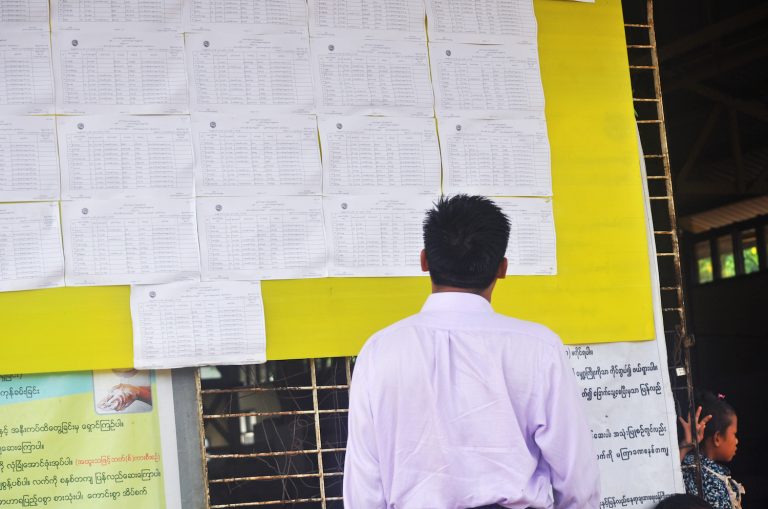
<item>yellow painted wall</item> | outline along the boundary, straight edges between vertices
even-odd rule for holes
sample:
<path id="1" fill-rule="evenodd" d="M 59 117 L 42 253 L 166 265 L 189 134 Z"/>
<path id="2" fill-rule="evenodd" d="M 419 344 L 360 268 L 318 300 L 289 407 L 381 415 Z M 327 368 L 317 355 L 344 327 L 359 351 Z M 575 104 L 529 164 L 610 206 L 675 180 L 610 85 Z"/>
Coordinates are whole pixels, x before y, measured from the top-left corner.
<path id="1" fill-rule="evenodd" d="M 620 0 L 599 0 L 594 4 L 557 0 L 536 0 L 542 76 L 551 149 L 558 262 L 558 276 L 511 277 L 499 283 L 493 302 L 499 312 L 548 324 L 568 343 L 647 340 L 654 338 L 650 277 L 641 182 Z M 1 346 L 0 351 L 0 373 L 35 372 L 96 369 L 131 366 L 132 342 L 129 306 L 129 289 L 125 287 L 99 287 L 0 293 Z M 354 355 L 373 331 L 417 311 L 430 290 L 428 278 L 322 279 L 263 282 L 269 359 Z"/>

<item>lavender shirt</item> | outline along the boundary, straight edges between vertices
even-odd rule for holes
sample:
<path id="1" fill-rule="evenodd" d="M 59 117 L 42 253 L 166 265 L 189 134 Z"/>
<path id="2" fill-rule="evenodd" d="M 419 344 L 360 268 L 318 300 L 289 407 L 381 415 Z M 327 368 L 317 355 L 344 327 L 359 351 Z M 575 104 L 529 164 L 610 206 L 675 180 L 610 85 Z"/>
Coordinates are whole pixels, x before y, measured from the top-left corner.
<path id="1" fill-rule="evenodd" d="M 599 507 L 599 478 L 597 462 L 573 375 L 558 337 L 544 326 L 496 314 L 484 298 L 470 293 L 439 293 L 430 295 L 421 312 L 382 330 L 369 339 L 358 357 L 350 393 L 349 431 L 344 474 L 344 501 L 346 509 L 462 509 L 497 503 L 509 508 L 589 509 Z"/>

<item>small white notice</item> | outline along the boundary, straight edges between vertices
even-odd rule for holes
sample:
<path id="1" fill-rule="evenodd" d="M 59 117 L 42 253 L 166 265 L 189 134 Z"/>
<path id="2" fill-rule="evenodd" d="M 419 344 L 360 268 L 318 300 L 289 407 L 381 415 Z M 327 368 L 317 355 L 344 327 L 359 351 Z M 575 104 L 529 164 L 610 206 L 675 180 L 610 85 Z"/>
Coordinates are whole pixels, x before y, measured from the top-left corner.
<path id="1" fill-rule="evenodd" d="M 440 154 L 434 118 L 411 118 L 344 116 L 322 116 L 318 118 L 323 156 L 323 190 L 326 195 L 337 194 L 363 194 L 410 193 L 436 195 L 440 192 L 441 169 Z"/>
<path id="2" fill-rule="evenodd" d="M 465 116 L 477 118 L 544 118 L 544 97 L 536 45 L 470 45 L 450 43 L 430 43 L 430 58 L 437 116 Z"/>
<path id="3" fill-rule="evenodd" d="M 53 33 L 53 59 L 55 72 L 57 112 L 70 114 L 115 113 L 144 114 L 171 114 L 188 113 L 188 102 L 186 76 L 184 65 L 184 42 L 182 34 L 170 32 L 132 32 L 121 33 L 112 31 L 98 32 L 87 30 L 67 30 Z"/>
<path id="4" fill-rule="evenodd" d="M 418 42 L 391 40 L 370 40 L 352 37 L 312 38 L 312 67 L 315 86 L 315 101 L 319 112 L 333 114 L 355 114 L 400 116 L 433 116 L 433 98 L 429 72 L 429 63 L 426 44 Z"/>
<path id="5" fill-rule="evenodd" d="M 67 285 L 74 286 L 103 285 L 148 284 L 185 280 L 199 280 L 199 260 L 195 221 L 194 200 L 155 199 L 151 200 L 82 200 L 62 202 L 62 215 Z"/>
<path id="6" fill-rule="evenodd" d="M 0 202 L 21 201 L 36 201 L 57 200 L 59 196 L 59 170 L 57 156 L 55 119 L 51 117 L 31 116 L 2 116 L 0 120 Z"/>
<path id="7" fill-rule="evenodd" d="M 439 122 L 440 143 L 443 155 L 444 178 L 443 189 L 446 194 L 464 193 L 494 196 L 552 196 L 550 151 L 545 120 L 506 119 L 502 120 L 475 120 L 464 118 L 441 118 Z"/>
<path id="8" fill-rule="evenodd" d="M 134 365 L 139 369 L 172 368 L 218 364 L 248 364 L 266 362 L 266 341 L 261 287 L 259 282 L 225 282 L 212 283 L 180 282 L 158 285 L 132 286 L 130 302 L 134 336 Z"/>
<path id="9" fill-rule="evenodd" d="M 492 198 L 510 220 L 510 234 L 508 246 L 505 255 L 508 261 L 507 275 L 557 275 L 556 238 L 551 198 Z"/>
<path id="10" fill-rule="evenodd" d="M 186 40 L 188 74 L 190 79 L 191 109 L 196 112 L 241 112 L 244 107 L 277 113 L 312 113 L 314 103 L 308 37 L 304 35 L 256 35 L 240 32 L 225 31 L 217 34 L 199 33 L 188 34 Z"/>
<path id="11" fill-rule="evenodd" d="M 323 203 L 326 228 L 329 238 L 329 276 L 367 277 L 386 276 L 412 276 L 425 275 L 420 268 L 420 253 L 423 247 L 422 221 L 426 210 L 431 209 L 436 197 L 420 196 L 398 198 L 377 196 L 338 196 L 325 198 Z"/>
<path id="12" fill-rule="evenodd" d="M 302 116 L 284 115 L 267 117 L 244 113 L 237 116 L 202 113 L 193 114 L 192 118 L 195 146 L 195 170 L 196 190 L 197 196 L 310 195 L 321 194 L 322 174 L 317 136 L 317 125 L 315 117 L 307 115 Z"/>
<path id="13" fill-rule="evenodd" d="M 314 37 L 348 35 L 361 35 L 372 38 L 426 41 L 426 36 L 424 24 L 425 16 L 425 8 L 422 0 L 391 0 L 384 2 L 373 2 L 366 0 L 308 0 L 310 35 Z"/>
<path id="14" fill-rule="evenodd" d="M 664 340 L 564 346 L 575 376 L 591 430 L 594 450 L 600 470 L 602 499 L 600 505 L 605 508 L 636 507 L 640 509 L 651 509 L 668 494 L 684 492 L 680 471 L 675 411 L 667 373 L 666 347 Z"/>
<path id="15" fill-rule="evenodd" d="M 0 28 L 0 69 L 4 69 L 0 74 L 0 114 L 50 114 L 54 112 L 54 83 L 51 64 L 50 35 L 47 30 L 26 30 L 9 25 Z"/>
<path id="16" fill-rule="evenodd" d="M 118 197 L 125 198 L 167 197 L 171 198 L 190 197 L 194 195 L 192 166 L 193 162 L 192 139 L 189 118 L 185 116 L 62 116 L 57 119 L 60 154 L 62 189 L 62 199 L 94 198 L 101 199 Z"/>
<path id="17" fill-rule="evenodd" d="M 275 196 L 256 198 L 234 197 L 198 198 L 197 207 L 203 280 L 249 280 L 306 278 L 327 276 L 321 197 L 301 197 Z"/>
<path id="18" fill-rule="evenodd" d="M 24 203 L 0 204 L 0 291 L 8 291 L 58 287 L 64 285 L 64 259 L 62 251 L 58 203 Z"/>
<path id="19" fill-rule="evenodd" d="M 537 27 L 532 0 L 475 0 L 471 2 L 436 0 L 426 0 L 429 37 L 430 41 L 437 42 L 444 41 L 483 44 L 494 44 L 525 41 L 536 43 Z"/>

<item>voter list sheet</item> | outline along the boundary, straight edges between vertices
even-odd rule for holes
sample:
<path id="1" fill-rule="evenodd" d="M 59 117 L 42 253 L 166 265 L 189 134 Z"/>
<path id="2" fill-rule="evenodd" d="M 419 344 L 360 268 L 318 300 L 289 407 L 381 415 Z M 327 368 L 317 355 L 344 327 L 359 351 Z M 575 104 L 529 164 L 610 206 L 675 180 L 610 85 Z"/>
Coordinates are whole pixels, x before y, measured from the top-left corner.
<path id="1" fill-rule="evenodd" d="M 316 118 L 309 115 L 260 115 L 256 113 L 241 112 L 238 116 L 212 113 L 196 113 L 192 115 L 195 149 L 195 170 L 196 192 L 198 196 L 312 195 L 321 194 L 322 176 Z"/>
<path id="2" fill-rule="evenodd" d="M 389 197 L 385 196 L 357 196 L 326 197 L 323 201 L 326 230 L 329 237 L 329 275 L 355 277 L 396 276 L 409 276 L 424 275 L 420 267 L 420 253 L 423 247 L 422 226 L 425 211 L 431 208 L 436 196 Z"/>
<path id="3" fill-rule="evenodd" d="M 165 31 L 182 32 L 182 0 L 122 0 L 118 2 L 99 0 L 51 0 L 51 22 L 54 30 L 80 29 L 91 30 L 117 30 L 126 32 L 147 31 Z"/>
<path id="4" fill-rule="evenodd" d="M 4 29 L 21 28 L 38 28 L 47 31 L 49 22 L 48 0 L 4 0 L 0 5 L 0 24 Z"/>
<path id="5" fill-rule="evenodd" d="M 68 286 L 150 284 L 182 280 L 199 280 L 200 271 L 196 230 L 194 200 L 190 199 L 114 200 L 78 200 L 61 202 L 66 271 L 66 282 Z"/>
<path id="6" fill-rule="evenodd" d="M 110 30 L 78 29 L 56 31 L 52 34 L 56 92 L 57 112 L 69 114 L 117 113 L 140 114 L 175 114 L 188 113 L 187 81 L 184 65 L 184 39 L 181 33 L 154 31 L 132 31 L 122 32 Z"/>
<path id="7" fill-rule="evenodd" d="M 219 197 L 197 198 L 197 214 L 199 225 L 200 248 L 203 280 L 249 280 L 309 278 L 327 276 L 321 197 L 272 196 L 268 197 Z"/>
<path id="8" fill-rule="evenodd" d="M 429 40 L 433 42 L 454 42 L 484 44 L 505 44 L 512 41 L 519 42 L 536 41 L 537 27 L 532 0 L 474 0 L 470 2 L 447 0 L 425 0 L 428 23 Z"/>
<path id="9" fill-rule="evenodd" d="M 157 116 L 93 115 L 89 116 L 62 116 L 57 118 L 59 150 L 63 199 L 153 198 L 190 198 L 194 196 L 193 175 L 193 152 L 190 122 L 188 116 Z"/>
<path id="10" fill-rule="evenodd" d="M 178 282 L 159 285 L 141 285 L 131 287 L 130 304 L 134 335 L 134 365 L 140 369 L 173 368 L 214 364 L 250 364 L 266 362 L 266 345 L 263 307 L 260 282 L 219 281 L 206 283 L 194 282 Z"/>
<path id="11" fill-rule="evenodd" d="M 365 0 L 308 0 L 310 35 L 314 37 L 353 35 L 371 38 L 426 41 L 426 33 L 424 27 L 425 8 L 422 0 L 389 0 L 385 2 L 373 2 Z"/>
<path id="12" fill-rule="evenodd" d="M 442 150 L 444 174 L 443 189 L 446 194 L 464 193 L 500 196 L 552 196 L 550 150 L 545 123 L 544 119 L 528 120 L 522 119 L 483 120 L 454 117 L 440 118 L 439 125 L 440 146 Z"/>
<path id="13" fill-rule="evenodd" d="M 58 202 L 41 202 L 39 203 L 20 203 L 0 204 L 0 291 L 24 290 L 64 286 L 64 259 L 62 251 Z"/>
<path id="14" fill-rule="evenodd" d="M 493 198 L 510 220 L 510 234 L 508 247 L 505 255 L 508 261 L 507 275 L 557 275 L 556 239 L 552 203 L 551 198 Z"/>
<path id="15" fill-rule="evenodd" d="M 306 35 L 260 35 L 242 31 L 229 30 L 215 33 L 187 33 L 186 44 L 188 73 L 190 80 L 191 108 L 193 112 L 227 112 L 239 113 L 246 107 L 272 113 L 312 113 L 314 108 L 313 89 L 310 61 L 309 40 Z"/>
<path id="16" fill-rule="evenodd" d="M 256 34 L 285 33 L 307 34 L 307 9 L 305 0 L 254 0 L 235 2 L 216 0 L 187 0 L 185 4 L 185 11 L 184 20 L 185 32 L 213 32 L 230 31 L 234 29 L 247 31 Z"/>
<path id="17" fill-rule="evenodd" d="M 11 114 L 54 114 L 54 85 L 49 34 L 46 25 L 45 30 L 35 26 L 30 27 L 15 23 L 1 23 L 0 28 L 0 69 L 4 70 L 0 74 L 0 113 L 4 116 Z"/>
<path id="18" fill-rule="evenodd" d="M 441 177 L 441 163 L 435 121 L 431 118 L 378 117 L 328 115 L 318 117 L 323 158 L 323 191 L 325 195 L 342 194 L 428 194 L 433 196 L 439 194 Z"/>
<path id="19" fill-rule="evenodd" d="M 9 116 L 0 116 L 0 202 L 21 201 L 42 201 L 59 199 L 59 170 L 57 156 L 55 119 L 51 117 L 33 116 Z"/>
<path id="20" fill-rule="evenodd" d="M 315 86 L 315 100 L 318 113 L 397 116 L 433 116 L 433 97 L 429 74 L 427 48 L 424 43 L 404 40 L 370 40 L 363 37 L 340 36 L 312 38 L 312 69 Z"/>
<path id="21" fill-rule="evenodd" d="M 544 97 L 540 74 L 537 48 L 536 44 L 484 45 L 474 45 L 451 43 L 431 43 L 429 47 L 437 117 L 452 116 L 465 116 L 477 118 L 544 118 Z"/>

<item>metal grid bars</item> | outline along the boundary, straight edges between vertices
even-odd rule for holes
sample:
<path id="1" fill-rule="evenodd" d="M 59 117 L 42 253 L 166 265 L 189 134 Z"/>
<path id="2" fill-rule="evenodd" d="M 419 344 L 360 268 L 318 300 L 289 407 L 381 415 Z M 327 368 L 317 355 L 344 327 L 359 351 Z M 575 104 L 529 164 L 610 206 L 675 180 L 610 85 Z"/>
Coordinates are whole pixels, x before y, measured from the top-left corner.
<path id="1" fill-rule="evenodd" d="M 643 149 L 659 271 L 662 311 L 666 344 L 672 345 L 671 360 L 673 372 L 671 378 L 676 402 L 681 392 L 685 394 L 689 409 L 694 415 L 693 388 L 690 349 L 694 343 L 688 329 L 677 222 L 673 193 L 670 161 L 665 124 L 660 73 L 653 13 L 653 0 L 646 0 L 645 7 L 646 20 L 640 23 L 625 23 L 630 74 L 637 125 Z M 696 465 L 700 465 L 699 450 L 695 447 Z M 697 478 L 701 472 L 697 467 Z"/>
<path id="2" fill-rule="evenodd" d="M 204 368 L 198 373 L 199 410 L 200 414 L 207 504 L 212 509 L 250 507 L 274 507 L 341 508 L 342 480 L 345 448 L 347 434 L 348 390 L 354 361 L 350 358 L 327 358 L 290 361 L 271 361 L 262 365 Z"/>
<path id="3" fill-rule="evenodd" d="M 629 59 L 629 65 L 637 123 L 643 147 L 647 173 L 647 181 L 653 219 L 654 231 L 661 282 L 662 305 L 664 316 L 665 332 L 670 338 L 687 337 L 687 324 L 684 309 L 684 294 L 676 216 L 673 194 L 669 154 L 667 143 L 659 67 L 653 19 L 653 1 L 646 1 L 647 23 L 625 23 Z M 681 350 L 675 350 L 674 363 L 682 360 L 680 356 Z"/>

